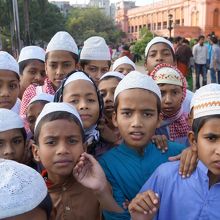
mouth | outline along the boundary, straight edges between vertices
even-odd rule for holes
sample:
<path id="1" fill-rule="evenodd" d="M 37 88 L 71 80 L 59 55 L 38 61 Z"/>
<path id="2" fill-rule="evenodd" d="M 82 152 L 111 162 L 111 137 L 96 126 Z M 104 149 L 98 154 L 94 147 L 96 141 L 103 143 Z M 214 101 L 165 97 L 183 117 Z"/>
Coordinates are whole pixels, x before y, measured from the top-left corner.
<path id="1" fill-rule="evenodd" d="M 87 120 L 87 119 L 91 118 L 91 115 L 87 114 L 80 114 L 81 119 L 83 120 Z"/>
<path id="2" fill-rule="evenodd" d="M 7 105 L 12 103 L 8 100 L 0 100 L 0 105 Z"/>
<path id="3" fill-rule="evenodd" d="M 105 111 L 109 112 L 110 111 L 114 111 L 114 107 L 112 106 L 105 106 Z"/>
<path id="4" fill-rule="evenodd" d="M 166 107 L 168 108 L 163 108 L 163 111 L 168 112 L 173 112 L 173 107 Z"/>
<path id="5" fill-rule="evenodd" d="M 63 160 L 58 160 L 53 163 L 59 166 L 67 166 L 74 163 L 72 162 L 74 161 L 67 159 L 61 159 Z"/>
<path id="6" fill-rule="evenodd" d="M 141 140 L 144 136 L 144 133 L 143 132 L 135 131 L 136 132 L 131 132 L 129 133 L 132 139 L 136 141 L 137 141 Z"/>
<path id="7" fill-rule="evenodd" d="M 220 161 L 215 161 L 214 163 L 217 168 L 220 169 Z"/>

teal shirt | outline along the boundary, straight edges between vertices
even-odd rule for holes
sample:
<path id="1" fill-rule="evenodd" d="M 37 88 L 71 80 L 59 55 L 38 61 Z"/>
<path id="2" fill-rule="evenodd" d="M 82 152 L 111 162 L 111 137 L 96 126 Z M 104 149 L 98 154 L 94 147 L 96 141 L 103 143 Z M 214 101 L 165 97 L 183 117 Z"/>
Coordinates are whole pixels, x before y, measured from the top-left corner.
<path id="1" fill-rule="evenodd" d="M 141 155 L 134 149 L 128 146 L 123 143 L 119 146 L 115 147 L 106 153 L 101 157 L 99 161 L 105 173 L 108 180 L 112 187 L 114 197 L 118 204 L 122 207 L 123 201 L 124 203 L 126 199 L 130 201 L 134 198 L 146 181 L 160 164 L 167 162 L 170 156 L 174 156 L 180 153 L 185 148 L 184 146 L 174 142 L 168 142 L 168 150 L 166 153 L 162 153 L 153 143 L 149 143 L 144 150 L 144 153 Z M 105 220 L 130 219 L 129 213 L 126 211 L 121 214 L 112 213 L 108 212 L 104 212 Z"/>

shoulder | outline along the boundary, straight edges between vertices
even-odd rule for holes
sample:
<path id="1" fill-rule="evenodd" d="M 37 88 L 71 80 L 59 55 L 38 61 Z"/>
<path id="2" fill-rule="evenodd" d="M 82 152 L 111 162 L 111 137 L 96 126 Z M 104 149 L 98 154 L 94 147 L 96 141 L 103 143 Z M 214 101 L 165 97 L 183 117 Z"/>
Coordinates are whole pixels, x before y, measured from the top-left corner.
<path id="1" fill-rule="evenodd" d="M 105 161 L 114 160 L 115 160 L 116 157 L 114 156 L 119 156 L 119 153 L 120 145 L 114 147 L 113 148 L 105 153 L 100 157 L 99 161 L 101 164 L 105 162 Z"/>
<path id="2" fill-rule="evenodd" d="M 182 144 L 175 142 L 169 141 L 167 142 L 168 144 L 168 148 L 171 152 L 178 153 L 183 152 L 181 151 L 187 147 Z"/>

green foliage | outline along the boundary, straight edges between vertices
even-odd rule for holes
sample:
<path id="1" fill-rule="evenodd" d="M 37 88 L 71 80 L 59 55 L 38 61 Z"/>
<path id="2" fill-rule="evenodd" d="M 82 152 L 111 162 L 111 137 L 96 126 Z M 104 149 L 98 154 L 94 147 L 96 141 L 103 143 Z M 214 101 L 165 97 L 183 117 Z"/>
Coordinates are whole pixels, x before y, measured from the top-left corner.
<path id="1" fill-rule="evenodd" d="M 133 48 L 135 53 L 141 55 L 141 56 L 144 55 L 145 48 L 149 41 L 153 38 L 153 34 L 146 28 L 142 28 L 140 31 L 140 39 L 136 41 L 135 45 L 134 43 L 134 48 Z"/>
<path id="2" fill-rule="evenodd" d="M 118 30 L 114 23 L 112 19 L 104 14 L 100 9 L 96 8 L 85 8 L 81 9 L 77 8 L 73 8 L 75 9 L 72 9 L 67 18 L 66 24 L 66 28 L 68 32 L 72 34 L 77 42 L 77 43 L 81 44 L 88 38 L 92 36 L 97 35 L 102 37 L 105 38 L 106 42 L 109 43 L 118 43 L 123 34 L 120 30 Z"/>

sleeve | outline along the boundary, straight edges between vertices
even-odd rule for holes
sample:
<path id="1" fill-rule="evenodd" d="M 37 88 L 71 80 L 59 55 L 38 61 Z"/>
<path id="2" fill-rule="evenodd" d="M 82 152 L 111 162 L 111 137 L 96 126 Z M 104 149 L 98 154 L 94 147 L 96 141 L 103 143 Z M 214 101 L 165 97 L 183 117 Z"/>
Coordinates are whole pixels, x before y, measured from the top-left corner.
<path id="1" fill-rule="evenodd" d="M 104 158 L 102 156 L 99 161 L 99 162 L 103 169 L 105 173 L 106 177 L 112 188 L 113 196 L 118 205 L 123 208 L 123 204 L 126 200 L 126 199 L 121 189 L 111 171 L 108 166 L 108 164 Z M 104 216 L 106 220 L 126 220 L 130 218 L 130 215 L 127 209 L 122 213 L 116 213 L 107 211 L 103 211 Z"/>

